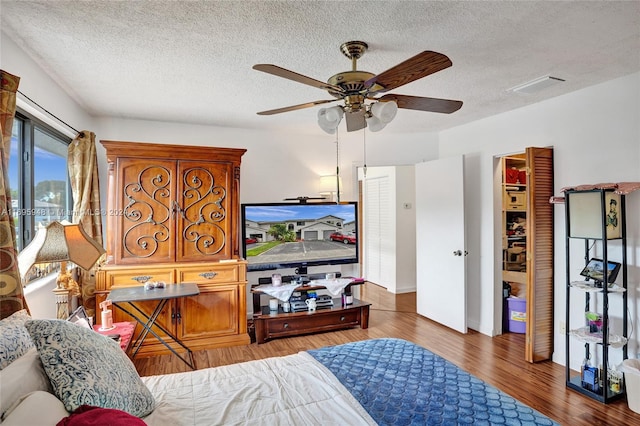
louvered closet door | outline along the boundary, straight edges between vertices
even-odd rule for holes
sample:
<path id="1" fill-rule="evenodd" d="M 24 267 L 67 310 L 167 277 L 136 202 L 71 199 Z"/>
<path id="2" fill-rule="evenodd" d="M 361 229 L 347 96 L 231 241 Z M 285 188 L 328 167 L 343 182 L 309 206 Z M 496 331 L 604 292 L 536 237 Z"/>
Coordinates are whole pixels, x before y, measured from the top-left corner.
<path id="1" fill-rule="evenodd" d="M 389 176 L 382 176 L 374 178 L 370 178 L 365 181 L 365 187 L 364 230 L 365 234 L 364 263 L 365 277 L 370 281 L 387 288 L 394 278 L 395 263 L 388 248 L 392 243 L 392 227 L 390 210 L 391 206 Z"/>
<path id="2" fill-rule="evenodd" d="M 553 194 L 553 150 L 549 148 L 526 148 L 526 154 L 528 173 L 528 210 L 526 227 L 528 235 L 527 242 L 527 284 L 527 337 L 525 347 L 525 359 L 530 362 L 536 362 L 551 359 L 553 351 L 553 235 L 553 205 L 548 201 Z"/>

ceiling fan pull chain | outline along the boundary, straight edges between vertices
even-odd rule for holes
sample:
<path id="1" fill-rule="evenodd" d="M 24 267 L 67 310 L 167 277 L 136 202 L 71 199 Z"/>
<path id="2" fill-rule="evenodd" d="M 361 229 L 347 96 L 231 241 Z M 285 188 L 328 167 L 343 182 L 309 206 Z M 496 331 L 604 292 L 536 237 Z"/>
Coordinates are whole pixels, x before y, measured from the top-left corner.
<path id="1" fill-rule="evenodd" d="M 340 194 L 341 190 L 340 185 L 340 171 L 339 166 L 340 162 L 339 153 L 339 131 L 337 127 L 336 129 L 336 142 L 335 140 L 336 146 L 336 176 L 337 198 L 337 202 L 339 205 L 340 201 Z"/>
<path id="2" fill-rule="evenodd" d="M 366 159 L 366 128 L 363 128 L 363 170 L 364 178 L 366 179 L 367 166 Z"/>

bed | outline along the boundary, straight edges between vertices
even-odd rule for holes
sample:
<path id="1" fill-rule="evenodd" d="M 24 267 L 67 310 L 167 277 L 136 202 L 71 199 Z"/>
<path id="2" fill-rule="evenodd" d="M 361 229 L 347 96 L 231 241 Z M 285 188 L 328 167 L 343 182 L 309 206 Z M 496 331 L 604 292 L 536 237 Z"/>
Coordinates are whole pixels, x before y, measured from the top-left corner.
<path id="1" fill-rule="evenodd" d="M 408 424 L 431 425 L 465 424 L 556 425 L 553 421 L 427 350 L 408 341 L 390 338 L 368 340 L 300 352 L 296 354 L 183 373 L 144 377 L 139 377 L 130 361 L 113 341 L 91 331 L 62 320 L 31 320 L 23 316 L 14 328 L 30 338 L 31 346 L 17 350 L 16 338 L 0 344 L 0 358 L 14 357 L 10 362 L 0 360 L 0 384 L 2 388 L 2 419 L 5 424 L 78 425 L 87 408 L 100 407 L 100 416 L 126 416 L 121 424 L 132 424 L 131 419 L 150 425 L 231 425 L 242 424 L 275 425 L 335 425 Z M 5 340 L 7 328 L 2 324 L 2 335 Z"/>

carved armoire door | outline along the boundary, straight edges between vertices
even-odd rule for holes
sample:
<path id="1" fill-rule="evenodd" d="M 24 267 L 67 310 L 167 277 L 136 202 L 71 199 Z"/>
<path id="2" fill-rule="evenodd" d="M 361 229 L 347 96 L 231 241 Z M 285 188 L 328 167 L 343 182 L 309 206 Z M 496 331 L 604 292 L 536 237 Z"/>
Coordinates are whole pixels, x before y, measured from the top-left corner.
<path id="1" fill-rule="evenodd" d="M 233 169 L 232 164 L 225 162 L 205 162 L 200 161 L 182 161 L 178 162 L 177 202 L 176 226 L 177 242 L 176 261 L 180 262 L 201 260 L 206 261 L 214 261 L 232 257 L 232 248 L 229 239 L 232 234 L 231 223 L 229 216 L 232 212 L 231 195 L 227 189 L 231 187 L 233 176 Z"/>
<path id="2" fill-rule="evenodd" d="M 157 263 L 174 261 L 176 241 L 175 234 L 175 192 L 176 160 L 170 160 L 127 158 L 119 158 L 117 165 L 117 174 L 118 179 L 115 210 L 109 213 L 115 224 L 116 237 L 111 241 L 116 242 L 114 249 L 117 264 Z"/>

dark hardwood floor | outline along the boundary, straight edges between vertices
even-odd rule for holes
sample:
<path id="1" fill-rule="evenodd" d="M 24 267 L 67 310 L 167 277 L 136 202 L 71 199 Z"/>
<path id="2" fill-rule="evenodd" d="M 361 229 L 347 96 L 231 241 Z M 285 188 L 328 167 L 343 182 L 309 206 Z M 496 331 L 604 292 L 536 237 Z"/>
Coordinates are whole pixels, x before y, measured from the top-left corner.
<path id="1" fill-rule="evenodd" d="M 263 344 L 214 349 L 194 353 L 198 368 L 213 367 L 269 357 L 286 355 L 309 349 L 373 338 L 394 337 L 409 340 L 439 355 L 481 379 L 564 425 L 582 425 L 586 426 L 607 425 L 640 425 L 640 416 L 629 409 L 625 399 L 609 404 L 602 404 L 566 388 L 564 367 L 551 361 L 532 364 L 524 361 L 524 334 L 508 333 L 492 338 L 472 330 L 463 335 L 416 314 L 415 293 L 393 295 L 381 287 L 368 283 L 363 286 L 360 298 L 372 303 L 368 330 L 360 328 L 295 337 L 276 339 Z M 173 355 L 136 359 L 135 364 L 141 376 L 188 371 L 187 367 Z"/>

